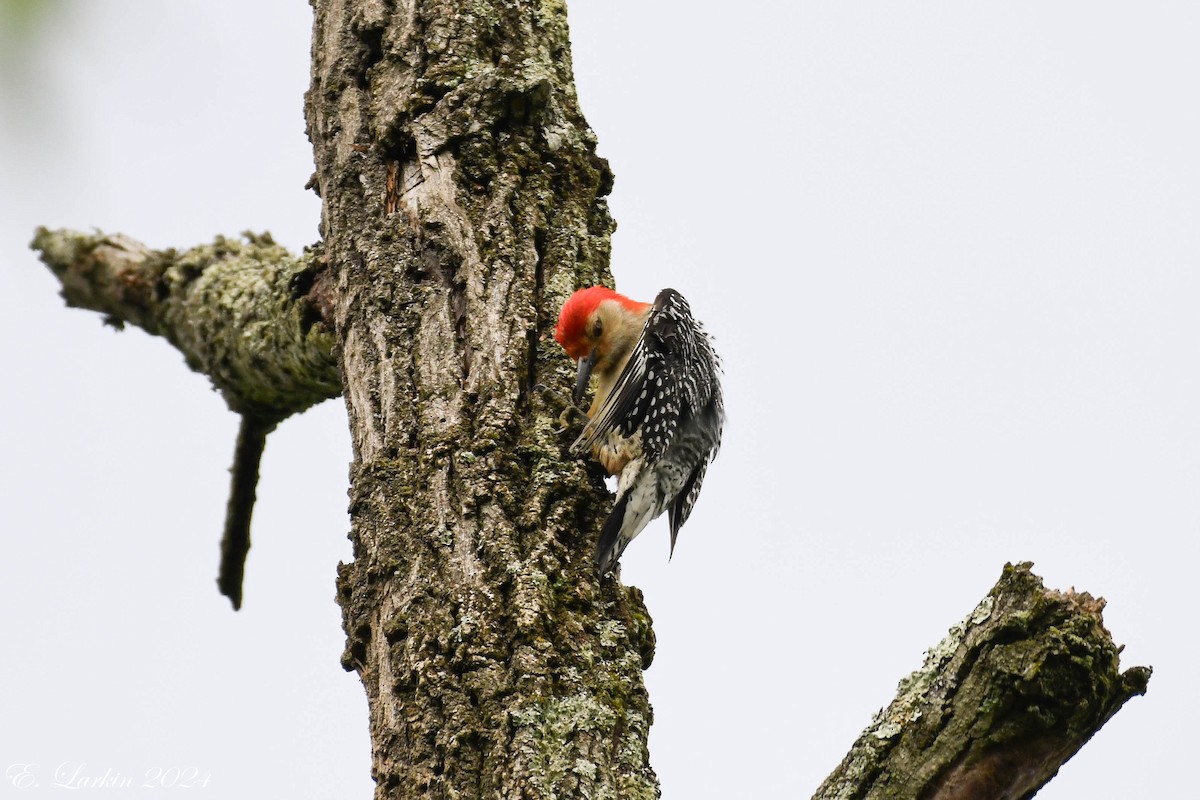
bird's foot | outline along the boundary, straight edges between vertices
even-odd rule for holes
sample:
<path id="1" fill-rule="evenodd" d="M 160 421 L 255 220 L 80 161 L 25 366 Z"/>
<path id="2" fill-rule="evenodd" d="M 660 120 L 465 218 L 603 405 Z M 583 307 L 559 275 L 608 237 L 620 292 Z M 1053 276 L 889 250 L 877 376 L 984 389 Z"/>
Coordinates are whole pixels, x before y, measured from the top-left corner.
<path id="1" fill-rule="evenodd" d="M 571 414 L 580 417 L 585 424 L 589 419 L 588 415 L 558 392 L 543 384 L 537 384 L 533 389 L 550 397 L 565 407 L 559 417 L 559 423 L 562 427 L 553 431 L 557 436 L 569 430 Z"/>

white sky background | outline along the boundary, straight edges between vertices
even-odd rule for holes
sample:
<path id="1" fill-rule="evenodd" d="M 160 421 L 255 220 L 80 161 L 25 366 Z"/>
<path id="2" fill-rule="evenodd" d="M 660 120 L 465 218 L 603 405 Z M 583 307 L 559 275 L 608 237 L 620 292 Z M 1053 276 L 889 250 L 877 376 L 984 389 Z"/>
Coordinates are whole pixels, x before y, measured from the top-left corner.
<path id="1" fill-rule="evenodd" d="M 657 3 L 575 0 L 570 11 L 580 101 L 616 174 L 614 268 L 620 290 L 646 300 L 667 284 L 682 291 L 715 336 L 726 365 L 726 444 L 668 566 L 666 521 L 655 522 L 624 556 L 624 579 L 645 590 L 659 645 L 647 678 L 656 715 L 651 752 L 667 798 L 808 797 L 905 674 L 992 587 L 1006 560 L 1032 560 L 1050 587 L 1086 589 L 1110 600 L 1105 617 L 1129 664 L 1155 666 L 1148 696 L 1132 700 L 1039 798 L 1185 797 L 1194 787 L 1197 643 L 1194 604 L 1200 488 L 1200 8 L 1180 3 L 905 3 Z M 295 251 L 315 238 L 319 201 L 302 188 L 312 169 L 300 105 L 308 80 L 309 8 L 302 2 L 60 2 L 25 54 L 0 37 L 0 260 L 8 289 L 0 322 L 7 376 L 0 404 L 0 765 L 38 763 L 44 793 L 61 763 L 145 779 L 174 766 L 212 776 L 205 797 L 370 797 L 366 704 L 358 679 L 338 666 L 343 637 L 333 591 L 336 561 L 349 559 L 345 493 L 350 450 L 340 401 L 286 422 L 267 445 L 242 612 L 234 614 L 214 584 L 236 419 L 165 341 L 102 327 L 98 315 L 63 308 L 54 279 L 26 248 L 36 224 L 123 231 L 154 246 L 190 246 L 222 233 L 267 229 Z"/>

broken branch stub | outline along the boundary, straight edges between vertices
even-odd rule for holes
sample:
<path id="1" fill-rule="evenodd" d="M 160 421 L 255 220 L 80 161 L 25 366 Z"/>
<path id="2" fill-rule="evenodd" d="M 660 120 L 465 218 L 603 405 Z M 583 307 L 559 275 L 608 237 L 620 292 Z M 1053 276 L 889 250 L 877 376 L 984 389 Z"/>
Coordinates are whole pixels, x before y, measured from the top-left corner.
<path id="1" fill-rule="evenodd" d="M 1119 652 L 1101 618 L 1104 601 L 1084 592 L 1048 590 L 1031 570 L 1032 563 L 1007 564 L 998 583 L 969 616 L 927 653 L 924 666 L 903 680 L 891 705 L 877 714 L 843 761 L 814 794 L 814 800 L 885 798 L 922 798 L 926 800 L 982 800 L 1031 798 L 1131 697 L 1145 693 L 1151 668 L 1119 669 Z"/>

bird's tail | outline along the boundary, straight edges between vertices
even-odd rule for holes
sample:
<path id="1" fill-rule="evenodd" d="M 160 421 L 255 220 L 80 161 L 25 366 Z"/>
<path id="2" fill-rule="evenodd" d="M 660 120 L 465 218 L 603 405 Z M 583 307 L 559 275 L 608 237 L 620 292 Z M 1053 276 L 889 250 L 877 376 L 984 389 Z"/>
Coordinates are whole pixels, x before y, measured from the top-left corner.
<path id="1" fill-rule="evenodd" d="M 620 557 L 626 547 L 662 509 L 655 509 L 652 487 L 639 485 L 621 495 L 604 523 L 597 545 L 596 554 L 596 563 L 601 576 L 615 568 Z"/>
<path id="2" fill-rule="evenodd" d="M 604 575 L 614 568 L 627 542 L 621 542 L 620 534 L 630 496 L 627 491 L 619 499 L 605 521 L 596 547 L 596 563 L 600 575 Z"/>

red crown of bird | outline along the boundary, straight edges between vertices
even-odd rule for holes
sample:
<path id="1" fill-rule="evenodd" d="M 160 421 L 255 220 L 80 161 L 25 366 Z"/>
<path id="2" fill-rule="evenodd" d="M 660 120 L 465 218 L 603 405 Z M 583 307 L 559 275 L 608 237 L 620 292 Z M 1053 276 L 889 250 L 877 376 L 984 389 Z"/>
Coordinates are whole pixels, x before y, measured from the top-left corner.
<path id="1" fill-rule="evenodd" d="M 635 301 L 604 286 L 593 286 L 577 290 L 564 304 L 561 310 L 554 337 L 572 359 L 578 359 L 587 355 L 587 347 L 584 339 L 585 327 L 590 316 L 603 301 L 614 300 L 632 312 L 639 312 L 645 309 L 648 304 Z"/>

